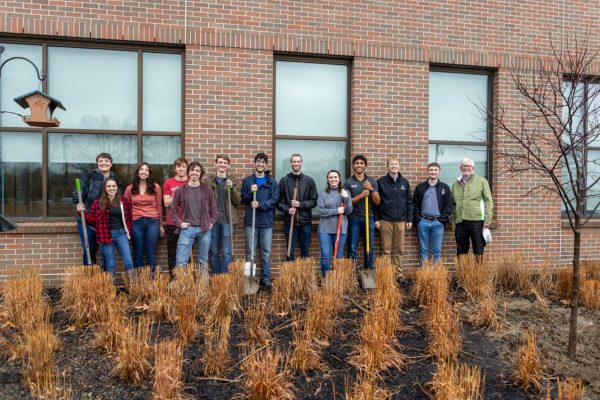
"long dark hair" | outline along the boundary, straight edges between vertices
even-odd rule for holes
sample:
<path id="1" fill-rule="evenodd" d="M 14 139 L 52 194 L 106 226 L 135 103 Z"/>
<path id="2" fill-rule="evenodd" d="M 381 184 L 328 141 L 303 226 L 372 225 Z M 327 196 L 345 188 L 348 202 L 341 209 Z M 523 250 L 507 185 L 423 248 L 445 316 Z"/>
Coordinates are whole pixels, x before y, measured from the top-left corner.
<path id="1" fill-rule="evenodd" d="M 329 171 L 328 171 L 326 175 L 326 179 L 327 185 L 326 192 L 328 193 L 330 192 L 332 188 L 330 186 L 328 181 L 328 177 L 330 173 L 336 173 L 338 176 L 340 180 L 340 181 L 337 187 L 337 190 L 340 194 L 342 189 L 341 175 L 339 171 L 333 169 Z"/>
<path id="2" fill-rule="evenodd" d="M 118 184 L 115 178 L 109 177 L 104 180 L 102 190 L 99 201 L 100 209 L 105 210 L 110 206 L 116 207 L 120 207 L 121 201 L 121 197 L 120 190 L 118 190 Z M 109 181 L 114 182 L 117 186 L 117 191 L 114 198 L 111 202 L 106 191 L 106 186 Z"/>
<path id="3" fill-rule="evenodd" d="M 144 166 L 148 167 L 149 174 L 146 181 L 147 185 L 146 193 L 150 195 L 154 195 L 155 191 L 154 179 L 152 171 L 149 164 L 145 162 L 141 162 L 143 163 L 139 164 L 135 172 L 134 177 L 132 182 L 131 195 L 140 195 L 139 188 L 140 180 L 139 173 L 140 169 Z"/>

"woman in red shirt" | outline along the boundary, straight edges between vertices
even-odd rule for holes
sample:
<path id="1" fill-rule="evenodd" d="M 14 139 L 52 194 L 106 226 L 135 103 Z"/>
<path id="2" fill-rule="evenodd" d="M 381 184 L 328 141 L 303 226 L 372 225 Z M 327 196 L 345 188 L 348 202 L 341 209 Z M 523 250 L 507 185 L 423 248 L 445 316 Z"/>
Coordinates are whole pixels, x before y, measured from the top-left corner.
<path id="1" fill-rule="evenodd" d="M 115 249 L 119 251 L 125 268 L 128 273 L 134 269 L 129 246 L 130 233 L 132 230 L 132 223 L 131 204 L 127 199 L 121 198 L 117 181 L 112 177 L 108 177 L 104 182 L 100 197 L 94 201 L 89 212 L 84 213 L 86 221 L 94 226 L 96 230 L 95 240 L 99 245 L 102 256 L 105 262 L 106 271 L 115 276 L 116 268 L 116 264 Z M 77 211 L 85 211 L 85 205 L 81 204 L 77 205 Z"/>
<path id="2" fill-rule="evenodd" d="M 159 184 L 155 183 L 153 175 L 149 165 L 144 162 L 137 167 L 132 184 L 127 187 L 124 194 L 125 198 L 131 201 L 133 218 L 133 229 L 132 234 L 134 255 L 133 260 L 134 269 L 146 265 L 151 267 L 153 274 L 156 266 L 156 248 L 159 237 L 164 236 L 164 231 L 162 219 L 163 215 L 162 204 L 162 191 Z M 146 254 L 146 261 L 144 264 L 144 251 Z"/>

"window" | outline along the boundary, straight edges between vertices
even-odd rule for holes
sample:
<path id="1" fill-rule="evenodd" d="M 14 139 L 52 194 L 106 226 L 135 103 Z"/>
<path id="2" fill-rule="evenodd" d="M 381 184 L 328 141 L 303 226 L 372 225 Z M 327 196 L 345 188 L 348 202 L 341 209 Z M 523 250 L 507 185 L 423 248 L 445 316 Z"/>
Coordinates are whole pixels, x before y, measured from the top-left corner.
<path id="1" fill-rule="evenodd" d="M 490 149 L 488 121 L 483 116 L 491 107 L 491 73 L 479 71 L 445 70 L 437 70 L 431 69 L 429 79 L 429 162 L 438 162 L 442 167 L 441 180 L 451 185 L 459 174 L 459 163 L 464 158 L 469 158 L 475 161 L 477 174 L 488 178 L 489 170 L 489 157 Z"/>
<path id="2" fill-rule="evenodd" d="M 588 82 L 581 82 L 576 85 L 572 110 L 568 110 L 568 105 L 563 110 L 563 117 L 568 119 L 569 111 L 573 114 L 572 125 L 567 129 L 573 129 L 574 133 L 573 138 L 587 142 L 581 147 L 582 153 L 577 150 L 578 154 L 578 161 L 582 162 L 586 169 L 586 186 L 591 185 L 600 178 L 600 138 L 598 137 L 600 129 L 600 84 Z M 600 186 L 597 184 L 587 190 L 586 197 L 585 208 L 587 212 L 591 212 L 595 210 L 600 202 Z M 571 82 L 565 82 L 564 87 L 564 92 L 567 98 L 571 95 L 572 88 L 575 84 Z M 563 169 L 563 181 L 568 185 L 569 178 L 566 166 Z M 574 157 L 569 157 L 569 164 L 574 168 L 575 162 Z M 566 212 L 564 204 L 561 201 L 561 211 Z M 569 135 L 565 135 L 567 141 Z M 571 196 L 572 191 L 568 190 Z"/>
<path id="3" fill-rule="evenodd" d="M 34 128 L 28 126 L 15 114 L 0 114 L 1 211 L 5 216 L 18 218 L 71 217 L 74 213 L 71 196 L 76 178 L 95 168 L 95 156 L 101 152 L 109 152 L 114 158 L 113 170 L 125 184 L 130 184 L 137 164 L 146 160 L 152 167 L 156 182 L 161 182 L 168 177 L 172 161 L 181 156 L 184 130 L 182 117 L 183 97 L 183 83 L 182 52 L 176 49 L 135 48 L 127 46 L 111 48 L 90 47 L 86 45 L 67 47 L 58 42 L 38 43 L 6 43 L 0 62 L 17 55 L 31 60 L 40 70 L 47 71 L 47 77 L 42 86 L 36 77 L 34 68 L 22 60 L 14 60 L 5 65 L 0 83 L 0 110 L 27 114 L 11 99 L 37 89 L 44 91 L 64 104 L 67 111 L 57 109 L 54 115 L 62 122 L 59 128 Z"/>
<path id="4" fill-rule="evenodd" d="M 280 179 L 291 171 L 289 162 L 290 156 L 294 153 L 300 153 L 303 158 L 302 172 L 314 179 L 319 191 L 325 187 L 327 170 L 338 169 L 343 175 L 346 171 L 349 131 L 349 91 L 350 61 L 340 60 L 278 57 L 275 62 L 275 121 L 274 126 L 275 134 L 274 167 L 276 179 Z"/>

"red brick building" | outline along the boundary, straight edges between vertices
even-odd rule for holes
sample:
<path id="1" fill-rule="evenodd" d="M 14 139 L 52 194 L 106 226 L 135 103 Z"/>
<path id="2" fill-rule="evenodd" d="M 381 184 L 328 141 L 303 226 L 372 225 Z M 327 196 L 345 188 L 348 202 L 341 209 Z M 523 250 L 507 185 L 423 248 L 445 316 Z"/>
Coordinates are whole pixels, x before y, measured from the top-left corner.
<path id="1" fill-rule="evenodd" d="M 65 267 L 79 263 L 82 256 L 70 198 L 74 178 L 93 167 L 96 153 L 107 151 L 114 155 L 116 172 L 128 183 L 137 163 L 148 160 L 161 182 L 169 172 L 169 164 L 181 154 L 212 169 L 215 154 L 230 154 L 234 173 L 240 178 L 251 173 L 253 155 L 263 150 L 274 159 L 269 163 L 277 178 L 289 172 L 288 157 L 297 150 L 304 155 L 304 170 L 323 187 L 326 170 L 336 167 L 349 174 L 349 157 L 359 152 L 369 157 L 368 175 L 383 176 L 387 156 L 399 155 L 402 172 L 414 186 L 426 178 L 425 167 L 430 160 L 441 162 L 446 183 L 459 174 L 458 163 L 464 156 L 475 159 L 477 173 L 489 177 L 495 201 L 494 240 L 487 253 L 521 252 L 535 260 L 570 260 L 572 239 L 558 203 L 548 203 L 542 196 L 522 197 L 533 184 L 534 178 L 507 179 L 493 149 L 503 139 L 477 116 L 475 103 L 484 108 L 516 98 L 511 84 L 509 66 L 533 67 L 536 57 L 550 55 L 549 39 L 558 44 L 589 27 L 592 47 L 600 48 L 597 4 L 591 1 L 480 1 L 450 2 L 238 1 L 45 1 L 0 1 L 0 42 L 6 49 L 0 60 L 16 56 L 25 56 L 48 75 L 41 89 L 62 101 L 68 111 L 55 113 L 62 123 L 60 128 L 29 128 L 12 114 L 1 114 L 0 125 L 2 184 L 2 214 L 20 224 L 16 232 L 0 234 L 0 277 L 7 268 L 40 265 L 48 284 L 57 284 Z M 24 62 L 12 61 L 4 66 L 0 82 L 1 110 L 23 112 L 11 99 L 40 87 L 34 70 Z M 584 258 L 597 258 L 600 225 L 592 221 L 584 231 Z M 274 268 L 284 256 L 283 228 L 277 224 L 273 246 Z M 417 266 L 417 243 L 414 229 L 407 237 L 406 265 Z M 455 250 L 452 233 L 447 230 L 443 256 L 450 262 Z M 243 231 L 238 228 L 235 238 L 235 257 L 243 255 Z M 314 257 L 319 256 L 316 235 L 312 243 Z M 165 265 L 164 239 L 161 243 L 160 262 Z"/>

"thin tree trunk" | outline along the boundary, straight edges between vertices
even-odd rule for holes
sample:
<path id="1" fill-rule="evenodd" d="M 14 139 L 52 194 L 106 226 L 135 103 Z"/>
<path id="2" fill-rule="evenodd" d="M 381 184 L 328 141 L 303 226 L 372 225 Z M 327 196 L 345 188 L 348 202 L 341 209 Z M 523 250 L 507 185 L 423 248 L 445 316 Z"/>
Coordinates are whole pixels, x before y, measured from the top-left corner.
<path id="1" fill-rule="evenodd" d="M 570 321 L 569 332 L 568 353 L 568 357 L 574 360 L 576 359 L 577 333 L 578 307 L 579 278 L 580 262 L 581 238 L 581 230 L 577 217 L 576 222 L 576 228 L 574 232 L 573 259 L 572 258 L 573 270 L 572 293 L 570 307 Z"/>

